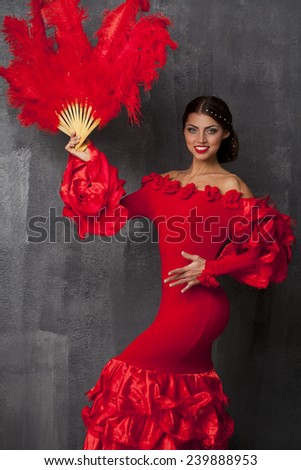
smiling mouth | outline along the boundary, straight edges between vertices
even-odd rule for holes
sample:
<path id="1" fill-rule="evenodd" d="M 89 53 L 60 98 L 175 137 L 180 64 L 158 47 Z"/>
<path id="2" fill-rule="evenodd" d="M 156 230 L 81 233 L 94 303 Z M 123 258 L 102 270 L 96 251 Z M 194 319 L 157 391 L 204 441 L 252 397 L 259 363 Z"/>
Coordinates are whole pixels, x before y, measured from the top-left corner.
<path id="1" fill-rule="evenodd" d="M 197 152 L 197 153 L 201 153 L 202 154 L 206 152 L 207 152 L 207 151 L 209 148 L 209 146 L 196 146 L 194 147 Z"/>

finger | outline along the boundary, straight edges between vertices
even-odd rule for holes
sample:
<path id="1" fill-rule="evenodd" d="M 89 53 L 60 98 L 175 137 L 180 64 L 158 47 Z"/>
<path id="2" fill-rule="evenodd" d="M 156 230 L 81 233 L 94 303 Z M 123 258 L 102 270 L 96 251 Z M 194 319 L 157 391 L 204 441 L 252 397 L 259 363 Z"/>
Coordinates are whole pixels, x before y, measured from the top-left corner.
<path id="1" fill-rule="evenodd" d="M 186 285 L 185 288 L 182 289 L 181 292 L 182 293 L 186 292 L 190 287 L 187 283 L 187 287 Z"/>
<path id="2" fill-rule="evenodd" d="M 165 279 L 164 280 L 165 283 L 168 282 L 175 280 L 176 280 L 183 277 L 185 275 L 185 271 L 182 272 L 178 274 L 176 274 L 172 276 L 170 276 Z"/>
<path id="3" fill-rule="evenodd" d="M 76 137 L 75 138 L 71 138 L 67 145 L 66 145 L 65 149 L 70 150 L 70 149 L 74 149 L 80 140 L 80 138 Z"/>
<path id="4" fill-rule="evenodd" d="M 186 268 L 184 267 L 180 268 L 177 268 L 168 272 L 168 275 L 172 275 L 177 274 L 184 272 Z"/>
<path id="5" fill-rule="evenodd" d="M 187 286 L 185 286 L 185 288 L 181 290 L 181 293 L 187 292 L 186 291 L 195 285 L 200 283 L 199 281 L 195 282 L 192 281 L 188 282 Z"/>
<path id="6" fill-rule="evenodd" d="M 78 141 L 80 140 L 80 136 L 76 134 L 75 130 L 70 136 L 70 141 Z"/>
<path id="7" fill-rule="evenodd" d="M 66 146 L 66 147 L 64 148 L 68 150 L 73 148 L 74 146 L 75 145 L 71 142 L 73 141 L 69 141 Z"/>
<path id="8" fill-rule="evenodd" d="M 198 274 L 199 276 L 199 271 L 189 265 L 187 268 L 183 269 L 177 274 L 175 274 L 164 279 L 164 281 L 165 283 L 185 277 L 186 279 L 190 279 L 193 280 Z"/>
<path id="9" fill-rule="evenodd" d="M 188 259 L 194 260 L 199 256 L 197 255 L 193 255 L 188 253 L 184 251 L 181 252 L 181 253 L 183 257 L 187 258 Z"/>
<path id="10" fill-rule="evenodd" d="M 187 274 L 186 276 L 181 278 L 180 280 L 179 278 L 179 281 L 186 282 L 194 282 L 196 280 L 195 277 L 196 276 L 189 275 Z"/>
<path id="11" fill-rule="evenodd" d="M 185 282 L 192 281 L 195 279 L 195 275 L 190 275 L 186 274 L 185 276 L 179 276 L 165 279 L 164 282 L 165 284 L 166 282 L 171 283 L 172 281 L 173 285 L 175 285 L 175 281 L 179 281 L 181 280 Z"/>
<path id="12" fill-rule="evenodd" d="M 186 287 L 185 285 L 185 289 L 184 287 L 181 291 L 181 293 L 185 293 L 191 286 L 190 287 L 188 283 Z"/>
<path id="13" fill-rule="evenodd" d="M 172 280 L 178 279 L 184 275 L 184 273 L 178 273 L 180 274 L 176 274 L 172 276 L 167 277 L 164 281 L 164 282 L 168 282 Z"/>
<path id="14" fill-rule="evenodd" d="M 186 268 L 178 268 L 168 272 L 168 276 L 165 280 L 165 282 L 172 279 L 177 278 L 180 276 L 184 275 L 186 271 Z"/>
<path id="15" fill-rule="evenodd" d="M 75 146 L 72 142 L 71 140 L 70 143 L 69 141 L 65 148 L 70 149 L 71 149 Z"/>
<path id="16" fill-rule="evenodd" d="M 79 143 L 80 139 L 78 138 L 73 138 L 75 139 L 71 139 L 69 143 L 69 146 L 74 147 Z"/>
<path id="17" fill-rule="evenodd" d="M 188 279 L 181 279 L 177 281 L 169 284 L 170 288 L 171 287 L 181 284 L 188 282 Z"/>
<path id="18" fill-rule="evenodd" d="M 70 138 L 69 142 L 74 142 L 79 141 L 81 137 L 76 135 L 75 131 L 74 134 L 73 132 L 70 136 Z"/>

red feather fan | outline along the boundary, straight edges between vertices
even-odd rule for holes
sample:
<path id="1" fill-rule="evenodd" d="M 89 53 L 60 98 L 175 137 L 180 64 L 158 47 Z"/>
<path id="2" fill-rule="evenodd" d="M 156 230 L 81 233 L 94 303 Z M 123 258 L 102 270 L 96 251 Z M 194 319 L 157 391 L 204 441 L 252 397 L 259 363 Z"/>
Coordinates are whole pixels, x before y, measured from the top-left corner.
<path id="1" fill-rule="evenodd" d="M 83 29 L 83 22 L 87 17 L 86 11 L 79 6 L 79 0 L 30 0 L 30 20 L 5 17 L 3 30 L 11 52 L 14 57 L 7 68 L 0 67 L 0 73 L 9 83 L 8 97 L 11 105 L 21 109 L 19 120 L 25 126 L 36 124 L 42 129 L 54 132 L 59 128 L 67 133 L 65 124 L 86 120 L 86 126 L 90 131 L 98 125 L 104 126 L 119 113 L 121 105 L 126 106 L 131 122 L 138 123 L 141 104 L 140 99 L 139 86 L 144 86 L 145 90 L 149 90 L 158 75 L 157 69 L 162 68 L 166 61 L 166 46 L 176 49 L 177 45 L 170 37 L 167 29 L 170 24 L 169 19 L 159 14 L 137 17 L 140 11 L 148 11 L 150 7 L 149 0 L 127 0 L 114 10 L 105 12 L 101 27 L 96 33 L 97 43 L 93 48 Z"/>

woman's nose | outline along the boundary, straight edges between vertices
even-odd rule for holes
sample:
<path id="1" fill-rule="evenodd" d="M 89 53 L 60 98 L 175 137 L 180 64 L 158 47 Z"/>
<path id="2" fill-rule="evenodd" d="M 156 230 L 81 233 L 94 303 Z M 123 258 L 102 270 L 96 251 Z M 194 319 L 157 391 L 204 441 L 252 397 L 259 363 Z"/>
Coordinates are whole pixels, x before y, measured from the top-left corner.
<path id="1" fill-rule="evenodd" d="M 196 135 L 196 140 L 201 143 L 205 143 L 206 141 L 206 135 L 205 131 L 202 131 L 200 129 Z"/>

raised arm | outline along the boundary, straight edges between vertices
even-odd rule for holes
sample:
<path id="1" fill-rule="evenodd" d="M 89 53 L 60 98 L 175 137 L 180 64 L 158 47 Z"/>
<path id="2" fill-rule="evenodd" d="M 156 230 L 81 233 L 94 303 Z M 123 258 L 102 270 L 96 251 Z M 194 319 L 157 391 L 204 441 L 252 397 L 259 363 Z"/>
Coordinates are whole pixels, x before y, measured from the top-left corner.
<path id="1" fill-rule="evenodd" d="M 64 202 L 63 215 L 74 220 L 77 226 L 79 237 L 83 239 L 86 234 L 93 234 L 110 236 L 118 232 L 126 223 L 129 218 L 148 216 L 146 191 L 143 187 L 132 193 L 127 195 L 123 186 L 126 181 L 118 177 L 118 169 L 109 163 L 107 157 L 90 142 L 84 151 L 74 150 L 78 140 L 77 136 L 73 135 L 65 148 L 69 153 L 67 166 L 62 178 L 60 192 L 60 196 Z"/>

